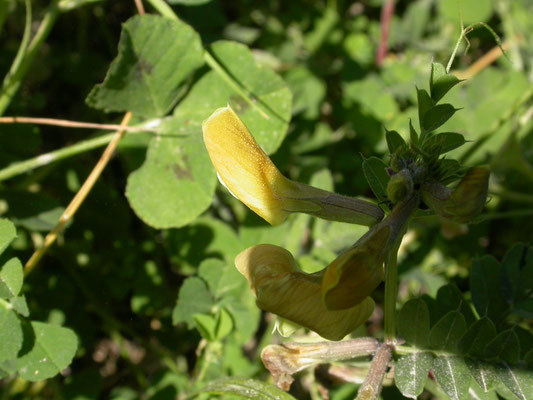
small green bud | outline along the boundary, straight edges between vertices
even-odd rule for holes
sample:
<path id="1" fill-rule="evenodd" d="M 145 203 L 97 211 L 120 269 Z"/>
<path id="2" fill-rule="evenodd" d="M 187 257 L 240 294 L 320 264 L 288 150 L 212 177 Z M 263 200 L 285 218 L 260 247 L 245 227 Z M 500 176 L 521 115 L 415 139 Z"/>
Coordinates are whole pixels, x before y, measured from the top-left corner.
<path id="1" fill-rule="evenodd" d="M 410 174 L 408 170 L 403 170 L 398 173 L 392 176 L 389 181 L 387 187 L 387 192 L 389 200 L 393 203 L 396 204 L 400 202 L 405 199 L 412 194 L 413 190 L 413 181 Z"/>

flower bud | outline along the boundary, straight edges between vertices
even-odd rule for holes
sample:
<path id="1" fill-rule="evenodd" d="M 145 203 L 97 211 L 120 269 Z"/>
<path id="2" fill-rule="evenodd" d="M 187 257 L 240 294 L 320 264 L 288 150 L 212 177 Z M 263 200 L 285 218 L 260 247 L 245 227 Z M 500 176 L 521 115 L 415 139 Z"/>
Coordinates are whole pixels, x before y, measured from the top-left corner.
<path id="1" fill-rule="evenodd" d="M 390 201 L 394 204 L 401 202 L 412 194 L 414 185 L 410 174 L 407 170 L 403 170 L 393 175 L 392 175 L 387 185 L 387 194 Z"/>
<path id="2" fill-rule="evenodd" d="M 483 166 L 471 168 L 462 179 L 457 187 L 453 190 L 437 182 L 427 183 L 421 186 L 421 193 L 423 201 L 438 214 L 456 222 L 465 223 L 470 221 L 481 212 L 485 204 L 488 191 L 488 185 L 490 172 L 488 168 Z"/>
<path id="3" fill-rule="evenodd" d="M 231 108 L 228 106 L 217 110 L 202 124 L 204 141 L 212 162 L 216 169 L 220 180 L 231 193 L 257 214 L 273 225 L 281 223 L 290 212 L 306 212 L 321 218 L 370 226 L 380 221 L 383 217 L 383 211 L 376 205 L 369 202 L 325 191 L 290 180 L 283 176 L 270 159 L 259 146 L 244 124 Z"/>
<path id="4" fill-rule="evenodd" d="M 324 338 L 331 340 L 340 340 L 367 320 L 374 308 L 374 302 L 370 297 L 362 298 L 358 304 L 341 311 L 332 311 L 326 308 L 322 300 L 321 292 L 322 272 L 311 274 L 307 274 L 299 270 L 291 253 L 280 247 L 266 244 L 262 244 L 247 249 L 237 256 L 235 262 L 237 269 L 246 277 L 257 300 L 258 307 L 264 310 L 275 314 L 314 331 Z"/>

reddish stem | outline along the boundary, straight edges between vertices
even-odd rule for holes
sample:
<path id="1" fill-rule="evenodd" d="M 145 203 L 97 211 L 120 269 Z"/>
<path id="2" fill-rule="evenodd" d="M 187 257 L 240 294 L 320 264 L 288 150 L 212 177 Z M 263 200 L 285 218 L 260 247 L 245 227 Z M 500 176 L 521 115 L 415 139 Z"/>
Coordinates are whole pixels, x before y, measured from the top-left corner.
<path id="1" fill-rule="evenodd" d="M 378 49 L 376 56 L 376 64 L 378 67 L 382 65 L 383 61 L 386 57 L 387 53 L 387 48 L 388 38 L 391 20 L 394 13 L 395 5 L 395 0 L 386 0 L 382 6 L 380 23 L 381 27 L 381 34 L 380 41 Z"/>

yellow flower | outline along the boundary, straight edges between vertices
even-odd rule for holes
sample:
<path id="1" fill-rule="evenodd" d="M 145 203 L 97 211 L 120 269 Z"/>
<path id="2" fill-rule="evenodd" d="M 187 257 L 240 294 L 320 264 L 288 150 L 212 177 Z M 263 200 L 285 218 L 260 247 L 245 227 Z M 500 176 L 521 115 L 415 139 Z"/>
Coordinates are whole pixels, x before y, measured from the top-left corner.
<path id="1" fill-rule="evenodd" d="M 307 274 L 299 270 L 291 253 L 281 247 L 265 244 L 250 247 L 238 255 L 235 261 L 237 268 L 247 279 L 257 299 L 257 305 L 262 309 L 280 316 L 314 331 L 324 338 L 331 340 L 340 340 L 367 320 L 373 311 L 374 303 L 370 297 L 363 298 L 359 304 L 347 309 L 339 311 L 328 310 L 322 300 L 321 289 L 323 271 L 315 274 Z"/>
<path id="2" fill-rule="evenodd" d="M 391 230 L 389 226 L 383 225 L 376 229 L 361 243 L 338 257 L 326 268 L 321 287 L 324 303 L 328 309 L 333 310 L 345 309 L 361 302 L 374 291 L 384 278 L 384 270 L 383 266 L 387 252 L 387 244 Z"/>
<path id="3" fill-rule="evenodd" d="M 417 209 L 419 202 L 419 195 L 415 192 L 406 200 L 396 205 L 392 212 L 381 222 L 370 229 L 362 238 L 357 241 L 353 247 L 342 254 L 329 264 L 323 276 L 321 289 L 324 303 L 329 310 L 340 310 L 355 306 L 372 293 L 384 278 L 384 263 L 391 249 L 403 235 L 407 223 L 413 212 Z"/>
<path id="4" fill-rule="evenodd" d="M 380 221 L 383 217 L 382 209 L 372 203 L 322 190 L 287 179 L 277 168 L 256 142 L 244 124 L 229 106 L 228 106 L 217 110 L 202 124 L 205 145 L 221 182 L 236 197 L 257 214 L 273 225 L 281 223 L 290 212 L 305 212 L 326 219 L 360 224 L 370 226 Z"/>
<path id="5" fill-rule="evenodd" d="M 456 188 L 453 190 L 437 182 L 427 183 L 421 186 L 421 193 L 423 201 L 438 214 L 444 217 L 460 223 L 467 223 L 480 213 L 486 202 L 490 172 L 488 168 L 483 166 L 478 166 L 470 169 L 461 180 Z"/>

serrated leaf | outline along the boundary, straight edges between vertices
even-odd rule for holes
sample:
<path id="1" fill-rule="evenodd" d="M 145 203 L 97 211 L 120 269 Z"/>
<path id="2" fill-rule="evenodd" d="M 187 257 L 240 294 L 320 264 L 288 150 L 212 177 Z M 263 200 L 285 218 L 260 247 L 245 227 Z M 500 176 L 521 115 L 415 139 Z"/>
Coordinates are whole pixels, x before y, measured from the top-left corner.
<path id="1" fill-rule="evenodd" d="M 469 389 L 469 393 L 470 399 L 475 400 L 499 400 L 499 398 L 496 392 L 496 390 L 491 390 L 486 392 L 479 386 L 474 384 L 472 385 L 471 385 Z"/>
<path id="2" fill-rule="evenodd" d="M 429 311 L 425 302 L 420 299 L 411 299 L 401 309 L 398 319 L 398 330 L 400 335 L 405 339 L 407 343 L 418 348 L 423 349 L 428 348 L 430 327 Z"/>
<path id="3" fill-rule="evenodd" d="M 0 298 L 7 298 L 16 297 L 19 293 L 22 287 L 23 279 L 23 268 L 21 262 L 16 258 L 12 258 L 4 264 L 0 271 Z"/>
<path id="4" fill-rule="evenodd" d="M 389 151 L 392 154 L 398 149 L 406 145 L 405 141 L 404 140 L 398 132 L 393 130 L 389 131 L 387 129 L 386 134 L 386 139 Z"/>
<path id="5" fill-rule="evenodd" d="M 395 365 L 394 371 L 395 371 L 394 377 L 396 386 L 405 397 L 416 399 L 422 392 L 430 370 L 432 368 L 434 356 L 428 352 L 418 352 L 402 356 Z"/>
<path id="6" fill-rule="evenodd" d="M 179 291 L 177 303 L 172 314 L 172 320 L 174 325 L 180 322 L 185 322 L 190 329 L 194 328 L 194 321 L 193 316 L 196 314 L 200 314 L 205 313 L 210 314 L 213 304 L 213 300 L 204 281 L 197 277 L 188 277 L 183 283 Z"/>
<path id="7" fill-rule="evenodd" d="M 376 157 L 371 157 L 364 160 L 362 164 L 362 168 L 367 181 L 370 187 L 377 198 L 380 202 L 387 200 L 387 184 L 390 178 L 387 172 L 387 165 L 380 159 Z"/>
<path id="8" fill-rule="evenodd" d="M 433 366 L 433 372 L 436 380 L 447 395 L 454 400 L 461 400 L 466 399 L 471 380 L 469 371 L 462 357 L 451 355 L 437 357 L 434 361 Z"/>
<path id="9" fill-rule="evenodd" d="M 15 227 L 13 223 L 6 219 L 0 219 L 0 254 L 2 253 L 16 236 L 16 231 Z"/>
<path id="10" fill-rule="evenodd" d="M 487 344 L 496 337 L 496 328 L 490 319 L 483 317 L 483 318 L 475 322 L 467 331 L 460 341 L 458 348 L 462 354 L 479 357 L 484 356 Z"/>
<path id="11" fill-rule="evenodd" d="M 216 336 L 216 320 L 214 316 L 210 314 L 194 314 L 193 319 L 197 329 L 204 338 L 209 341 L 213 341 Z"/>
<path id="12" fill-rule="evenodd" d="M 78 340 L 75 333 L 70 329 L 56 325 L 33 321 L 30 323 L 34 333 L 35 342 L 32 349 L 18 359 L 19 376 L 23 379 L 31 381 L 38 381 L 50 378 L 56 375 L 65 369 L 72 361 L 78 346 Z"/>
<path id="13" fill-rule="evenodd" d="M 417 88 L 418 113 L 420 125 L 421 127 L 425 125 L 423 125 L 424 117 L 429 110 L 434 107 L 434 103 L 430 96 L 426 90 Z"/>
<path id="14" fill-rule="evenodd" d="M 456 85 L 463 81 L 459 79 L 454 75 L 452 74 L 445 74 L 436 79 L 431 86 L 431 97 L 436 104 L 449 90 L 450 90 Z"/>
<path id="15" fill-rule="evenodd" d="M 431 330 L 429 340 L 430 348 L 438 350 L 446 350 L 452 352 L 456 351 L 460 339 L 466 331 L 466 323 L 462 314 L 457 311 L 451 311 L 440 319 Z"/>
<path id="16" fill-rule="evenodd" d="M 144 164 L 137 170 L 129 175 L 126 190 L 126 195 L 131 206 L 135 212 L 146 224 L 159 229 L 183 226 L 193 221 L 211 204 L 216 185 L 216 175 L 200 135 L 193 135 L 185 137 L 155 136 L 150 143 Z"/>
<path id="17" fill-rule="evenodd" d="M 493 365 L 487 362 L 481 360 L 465 358 L 465 362 L 472 376 L 482 390 L 486 392 L 490 390 L 496 386 L 500 382 L 499 378 Z"/>
<path id="18" fill-rule="evenodd" d="M 452 117 L 458 109 L 457 109 L 450 104 L 440 104 L 432 107 L 425 113 L 421 124 L 426 132 L 430 132 L 435 130 L 445 123 L 448 119 Z"/>
<path id="19" fill-rule="evenodd" d="M 181 21 L 147 14 L 132 17 L 123 26 L 118 48 L 118 55 L 111 64 L 103 83 L 95 86 L 88 96 L 86 101 L 90 106 L 107 111 L 132 111 L 136 116 L 149 117 L 156 117 L 165 115 L 178 99 L 183 82 L 203 63 L 203 51 L 199 35 L 190 26 Z"/>
<path id="20" fill-rule="evenodd" d="M 201 132 L 201 123 L 206 119 L 218 108 L 230 105 L 247 127 L 263 150 L 268 154 L 275 152 L 281 144 L 286 134 L 291 115 L 292 94 L 284 81 L 272 70 L 257 63 L 251 51 L 245 46 L 236 42 L 218 41 L 211 45 L 210 50 L 217 61 L 249 95 L 257 106 L 252 106 L 225 80 L 215 71 L 208 72 L 193 86 L 189 94 L 176 108 L 174 112 L 176 118 L 180 120 L 187 120 L 189 125 Z"/>
<path id="21" fill-rule="evenodd" d="M 497 324 L 505 316 L 508 307 L 501 293 L 500 265 L 496 259 L 490 256 L 485 256 L 481 258 L 474 259 L 472 269 L 470 282 L 472 301 L 477 311 L 480 316 L 486 316 Z"/>
<path id="22" fill-rule="evenodd" d="M 295 398 L 289 394 L 283 391 L 276 386 L 252 379 L 238 378 L 230 377 L 232 378 L 224 378 L 209 383 L 201 392 L 206 393 L 224 395 L 234 395 L 248 399 L 255 400 L 295 400 Z"/>
<path id="23" fill-rule="evenodd" d="M 6 360 L 15 359 L 19 351 L 22 347 L 23 341 L 23 332 L 20 319 L 18 318 L 16 314 L 11 308 L 10 304 L 1 299 L 0 300 L 0 362 Z"/>
<path id="24" fill-rule="evenodd" d="M 457 148 L 461 146 L 466 143 L 466 141 L 463 135 L 459 133 L 451 132 L 441 132 L 426 139 L 423 150 L 428 151 L 435 149 L 439 149 L 439 155 L 448 152 Z"/>
<path id="25" fill-rule="evenodd" d="M 517 367 L 512 367 L 506 363 L 504 363 L 497 368 L 498 375 L 505 386 L 521 400 L 533 400 L 533 369 L 529 369 Z"/>
<path id="26" fill-rule="evenodd" d="M 509 329 L 498 334 L 493 340 L 489 342 L 485 349 L 485 356 L 490 358 L 494 357 L 498 357 L 502 360 L 512 364 L 517 363 L 520 357 L 520 343 L 518 338 L 513 329 Z"/>

